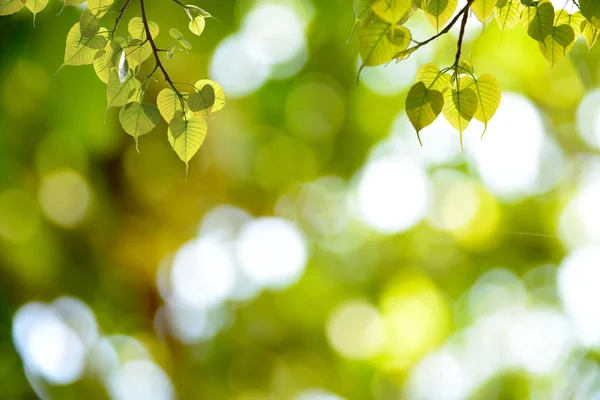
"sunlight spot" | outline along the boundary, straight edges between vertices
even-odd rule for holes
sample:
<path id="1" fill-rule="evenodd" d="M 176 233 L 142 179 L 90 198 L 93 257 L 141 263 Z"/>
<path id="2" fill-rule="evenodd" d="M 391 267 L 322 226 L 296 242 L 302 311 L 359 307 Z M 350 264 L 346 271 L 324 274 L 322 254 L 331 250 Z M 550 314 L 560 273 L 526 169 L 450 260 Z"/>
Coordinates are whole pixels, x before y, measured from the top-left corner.
<path id="1" fill-rule="evenodd" d="M 126 363 L 117 369 L 110 377 L 107 386 L 112 399 L 117 400 L 170 400 L 175 398 L 174 390 L 170 380 L 161 368 L 153 362 L 146 360 L 139 360 Z"/>
<path id="2" fill-rule="evenodd" d="M 91 191 L 88 184 L 80 174 L 70 170 L 59 170 L 43 177 L 39 188 L 38 197 L 41 207 L 50 220 L 60 226 L 68 228 L 77 226 L 82 221 L 89 209 L 91 200 Z"/>

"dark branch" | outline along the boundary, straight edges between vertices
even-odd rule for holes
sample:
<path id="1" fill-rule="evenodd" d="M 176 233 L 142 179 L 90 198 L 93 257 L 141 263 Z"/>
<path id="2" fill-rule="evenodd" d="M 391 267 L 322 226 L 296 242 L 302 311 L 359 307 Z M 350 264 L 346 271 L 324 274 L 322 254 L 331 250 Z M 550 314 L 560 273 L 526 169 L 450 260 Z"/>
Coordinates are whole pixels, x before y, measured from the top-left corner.
<path id="1" fill-rule="evenodd" d="M 111 32 L 111 41 L 118 27 L 118 25 L 131 1 L 132 0 L 126 0 L 126 1 L 120 10 L 115 20 L 115 23 L 113 28 Z"/>

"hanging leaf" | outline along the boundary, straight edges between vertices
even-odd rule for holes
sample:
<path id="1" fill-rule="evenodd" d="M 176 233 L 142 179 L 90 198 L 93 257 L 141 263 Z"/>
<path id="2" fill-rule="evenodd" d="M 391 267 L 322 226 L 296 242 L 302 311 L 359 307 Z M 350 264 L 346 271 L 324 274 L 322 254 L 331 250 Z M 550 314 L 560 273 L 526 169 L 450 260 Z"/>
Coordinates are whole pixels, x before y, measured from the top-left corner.
<path id="1" fill-rule="evenodd" d="M 112 5 L 114 0 L 87 0 L 88 8 L 91 13 L 98 18 L 101 18 L 108 13 Z"/>
<path id="2" fill-rule="evenodd" d="M 124 82 L 120 81 L 117 70 L 113 68 L 110 70 L 108 83 L 107 84 L 107 109 L 111 107 L 120 107 L 126 104 L 136 96 L 136 92 L 141 89 L 141 84 L 134 76 L 130 75 L 126 78 Z"/>
<path id="3" fill-rule="evenodd" d="M 484 74 L 477 78 L 476 80 L 469 76 L 461 77 L 460 87 L 463 89 L 470 89 L 474 91 L 477 97 L 477 109 L 473 117 L 485 124 L 484 134 L 487 128 L 487 124 L 495 113 L 500 103 L 501 97 L 501 91 L 500 86 L 496 78 L 488 74 Z"/>
<path id="4" fill-rule="evenodd" d="M 96 54 L 93 63 L 96 74 L 104 83 L 108 83 L 109 74 L 111 68 L 117 68 L 119 64 L 121 55 L 123 53 L 123 49 L 127 44 L 126 38 L 117 37 L 112 41 L 108 41 L 104 49 Z"/>
<path id="5" fill-rule="evenodd" d="M 64 62 L 59 69 L 59 72 L 65 65 L 70 65 L 74 66 L 90 64 L 93 63 L 96 53 L 105 47 L 107 41 L 106 36 L 106 29 L 102 28 L 98 33 L 98 34 L 90 38 L 83 38 L 81 35 L 80 23 L 76 23 L 70 30 L 67 36 Z"/>
<path id="6" fill-rule="evenodd" d="M 202 89 L 205 85 L 210 85 L 214 89 L 215 95 L 215 101 L 212 107 L 212 113 L 217 112 L 225 106 L 226 102 L 225 95 L 223 90 L 221 86 L 217 83 L 211 80 L 204 79 L 196 82 L 194 86 L 198 90 Z"/>
<path id="7" fill-rule="evenodd" d="M 452 89 L 445 92 L 443 112 L 445 117 L 452 126 L 460 132 L 460 138 L 461 148 L 463 147 L 462 134 L 467 127 L 477 110 L 478 106 L 478 100 L 475 91 L 467 87 L 463 87 L 464 78 L 465 79 L 469 77 L 462 77 L 460 83 L 461 90 Z"/>
<path id="8" fill-rule="evenodd" d="M 596 43 L 600 32 L 600 30 L 594 27 L 591 23 L 587 22 L 586 21 L 583 35 L 584 37 L 587 45 L 590 50 Z"/>
<path id="9" fill-rule="evenodd" d="M 519 22 L 520 18 L 522 12 L 524 7 L 519 0 L 498 0 L 495 11 L 495 17 L 498 24 L 502 32 L 512 28 Z"/>
<path id="10" fill-rule="evenodd" d="M 100 21 L 93 15 L 91 11 L 85 9 L 81 14 L 79 23 L 80 27 L 81 35 L 82 39 L 86 39 L 93 38 L 98 32 L 100 28 Z"/>
<path id="11" fill-rule="evenodd" d="M 567 13 L 564 9 L 562 9 L 556 13 L 556 17 L 554 23 L 555 26 L 564 25 L 564 24 L 568 25 L 573 29 L 576 40 L 582 35 L 585 29 L 586 25 L 589 25 L 586 20 L 580 12 L 578 12 L 571 14 Z"/>
<path id="12" fill-rule="evenodd" d="M 600 28 L 600 2 L 597 0 L 579 0 L 579 6 L 581 14 L 586 18 L 588 22 L 592 24 L 596 28 Z"/>
<path id="13" fill-rule="evenodd" d="M 423 82 L 427 89 L 437 90 L 443 93 L 446 89 L 451 87 L 450 75 L 446 73 L 442 73 L 437 65 L 432 63 L 428 63 L 419 68 L 416 77 L 416 82 Z"/>
<path id="14" fill-rule="evenodd" d="M 405 104 L 406 112 L 411 123 L 415 129 L 420 143 L 421 143 L 419 132 L 424 128 L 434 122 L 438 115 L 441 113 L 444 106 L 444 96 L 441 91 L 428 89 L 424 82 L 416 82 L 411 88 L 408 93 Z"/>
<path id="15" fill-rule="evenodd" d="M 136 150 L 138 147 L 138 138 L 154 129 L 160 120 L 160 114 L 158 109 L 155 105 L 149 104 L 143 104 L 139 102 L 134 102 L 125 105 L 121 110 L 119 116 L 119 120 L 125 132 L 134 137 L 136 145 Z"/>
<path id="16" fill-rule="evenodd" d="M 181 160 L 185 162 L 187 171 L 188 163 L 197 152 L 201 146 L 207 134 L 207 122 L 202 116 L 193 115 L 186 119 L 181 111 L 178 111 L 169 124 L 168 135 L 168 139 L 171 145 Z"/>
<path id="17" fill-rule="evenodd" d="M 413 0 L 375 0 L 371 6 L 372 9 L 377 16 L 387 22 L 394 25 L 398 23 L 413 6 Z"/>
<path id="18" fill-rule="evenodd" d="M 458 1 L 456 0 L 428 0 L 426 5 L 423 9 L 425 15 L 430 24 L 439 32 L 451 18 L 453 14 L 456 9 Z"/>
<path id="19" fill-rule="evenodd" d="M 181 101 L 176 92 L 169 88 L 165 88 L 158 94 L 157 101 L 157 105 L 161 115 L 168 123 L 172 120 L 176 112 L 181 112 L 182 108 Z"/>
<path id="20" fill-rule="evenodd" d="M 199 91 L 189 95 L 187 101 L 188 106 L 191 111 L 196 113 L 207 118 L 209 117 L 213 106 L 215 103 L 215 91 L 212 86 L 207 84 L 202 87 Z"/>
<path id="21" fill-rule="evenodd" d="M 21 10 L 25 5 L 21 0 L 0 0 L 0 16 L 8 15 L 13 14 Z"/>
<path id="22" fill-rule="evenodd" d="M 458 64 L 458 71 L 459 75 L 464 74 L 473 74 L 474 72 L 474 68 L 470 62 L 466 60 L 460 60 Z"/>
<path id="23" fill-rule="evenodd" d="M 37 13 L 41 11 L 48 5 L 49 1 L 50 0 L 28 0 L 24 2 L 25 6 L 33 13 L 33 24 L 35 27 L 35 20 Z"/>
<path id="24" fill-rule="evenodd" d="M 410 31 L 404 27 L 400 26 L 396 27 L 392 42 L 391 28 L 390 24 L 374 18 L 365 24 L 360 26 L 358 35 L 359 39 L 359 49 L 363 62 L 359 70 L 359 74 L 365 66 L 375 66 L 387 63 L 401 52 L 407 48 L 410 43 L 411 38 Z"/>
<path id="25" fill-rule="evenodd" d="M 197 16 L 190 20 L 189 25 L 189 30 L 194 34 L 198 36 L 200 36 L 202 33 L 205 27 L 206 22 L 204 17 L 200 15 Z"/>
<path id="26" fill-rule="evenodd" d="M 185 39 L 183 35 L 178 29 L 172 28 L 169 32 L 171 36 L 172 37 L 176 40 L 177 40 L 180 45 L 187 50 L 191 50 L 192 49 L 192 45 Z"/>
<path id="27" fill-rule="evenodd" d="M 490 19 L 494 13 L 494 10 L 497 0 L 476 0 L 471 4 L 471 9 L 473 13 L 482 23 L 486 23 Z"/>
<path id="28" fill-rule="evenodd" d="M 573 46 L 575 38 L 574 30 L 569 25 L 563 24 L 564 25 L 554 26 L 551 34 L 547 36 L 543 42 L 540 42 L 539 46 L 541 51 L 544 56 L 551 64 L 553 66 L 559 62 L 569 53 Z"/>
<path id="29" fill-rule="evenodd" d="M 522 13 L 522 19 L 523 23 L 527 29 L 527 32 L 530 37 L 537 41 L 543 41 L 552 31 L 554 24 L 554 8 L 551 2 L 543 2 L 536 5 L 537 6 L 526 7 Z"/>
<path id="30" fill-rule="evenodd" d="M 138 17 L 133 17 L 128 24 L 128 31 L 132 39 L 129 43 L 128 58 L 130 68 L 135 68 L 149 58 L 152 54 L 152 48 L 150 44 L 147 40 L 146 32 L 143 20 Z M 159 32 L 159 25 L 149 20 L 148 24 L 151 36 L 154 40 L 158 36 Z"/>

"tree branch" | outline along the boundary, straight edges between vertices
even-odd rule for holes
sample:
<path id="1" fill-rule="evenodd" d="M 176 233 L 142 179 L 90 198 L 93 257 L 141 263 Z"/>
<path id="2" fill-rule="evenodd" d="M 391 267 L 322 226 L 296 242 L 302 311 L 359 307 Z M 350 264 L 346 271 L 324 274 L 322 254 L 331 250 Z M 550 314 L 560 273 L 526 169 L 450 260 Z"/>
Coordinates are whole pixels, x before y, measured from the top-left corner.
<path id="1" fill-rule="evenodd" d="M 131 1 L 132 0 L 126 0 L 126 1 L 120 10 L 115 20 L 115 23 L 113 28 L 111 32 L 111 41 L 117 29 L 118 25 Z"/>
<path id="2" fill-rule="evenodd" d="M 465 10 L 466 10 L 463 15 L 463 20 L 462 18 L 460 29 L 459 36 L 457 44 L 457 52 L 456 54 L 454 66 L 458 66 L 458 62 L 459 63 L 462 50 L 462 46 L 464 35 L 466 25 L 468 17 L 468 12 L 470 5 L 473 1 L 468 1 L 466 7 L 465 5 Z"/>

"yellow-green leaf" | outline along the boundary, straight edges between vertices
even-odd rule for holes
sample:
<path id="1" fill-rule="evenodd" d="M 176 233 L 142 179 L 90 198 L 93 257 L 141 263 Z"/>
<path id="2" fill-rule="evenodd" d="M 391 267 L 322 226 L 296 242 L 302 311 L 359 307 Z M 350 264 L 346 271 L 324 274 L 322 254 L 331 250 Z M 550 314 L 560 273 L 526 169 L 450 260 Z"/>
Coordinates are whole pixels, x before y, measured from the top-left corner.
<path id="1" fill-rule="evenodd" d="M 466 60 L 460 60 L 458 64 L 458 73 L 459 75 L 466 74 L 473 74 L 474 72 L 474 68 L 470 62 Z"/>
<path id="2" fill-rule="evenodd" d="M 581 14 L 596 28 L 600 29 L 600 2 L 597 0 L 579 0 L 579 5 Z"/>
<path id="3" fill-rule="evenodd" d="M 130 75 L 122 82 L 120 81 L 118 73 L 116 69 L 112 68 L 109 74 L 109 79 L 107 85 L 107 109 L 111 107 L 119 107 L 123 106 L 136 97 L 137 92 L 141 89 L 141 84 L 134 76 Z"/>
<path id="4" fill-rule="evenodd" d="M 432 63 L 427 63 L 420 67 L 417 73 L 416 78 L 416 82 L 423 82 L 428 90 L 429 89 L 436 90 L 442 92 L 451 86 L 451 79 L 450 75 L 446 73 L 442 73 L 437 65 Z"/>
<path id="5" fill-rule="evenodd" d="M 180 99 L 176 92 L 169 88 L 165 88 L 158 94 L 157 101 L 157 105 L 161 115 L 168 123 L 172 120 L 177 111 L 181 112 L 182 110 L 181 100 Z"/>
<path id="6" fill-rule="evenodd" d="M 210 85 L 205 85 L 197 92 L 193 93 L 188 96 L 187 102 L 189 109 L 193 112 L 205 117 L 209 117 L 213 106 L 215 103 L 215 93 L 214 88 Z"/>
<path id="7" fill-rule="evenodd" d="M 23 4 L 33 13 L 34 17 L 34 26 L 35 24 L 35 18 L 37 13 L 41 11 L 48 5 L 49 1 L 50 0 L 28 0 Z"/>
<path id="8" fill-rule="evenodd" d="M 483 23 L 487 22 L 491 18 L 494 13 L 494 10 L 497 0 L 476 0 L 471 4 L 471 9 L 476 17 Z"/>
<path id="9" fill-rule="evenodd" d="M 568 25 L 573 29 L 576 40 L 582 35 L 585 29 L 586 25 L 589 25 L 586 20 L 580 12 L 570 14 L 563 9 L 561 9 L 556 13 L 556 17 L 554 23 L 555 26 L 564 25 L 564 24 Z"/>
<path id="10" fill-rule="evenodd" d="M 372 9 L 378 17 L 389 23 L 394 24 L 398 23 L 413 6 L 413 0 L 375 0 L 371 6 Z"/>
<path id="11" fill-rule="evenodd" d="M 25 5 L 21 0 L 0 0 L 0 16 L 9 15 L 17 12 L 21 10 Z"/>
<path id="12" fill-rule="evenodd" d="M 460 132 L 461 148 L 462 146 L 462 133 L 467 127 L 477 110 L 478 106 L 478 100 L 475 91 L 468 87 L 463 88 L 461 87 L 460 91 L 453 89 L 446 91 L 444 97 L 445 97 L 444 102 L 443 113 L 445 117 L 452 126 Z M 461 81 L 466 78 L 468 77 L 462 77 Z"/>
<path id="13" fill-rule="evenodd" d="M 487 128 L 487 124 L 495 113 L 500 103 L 501 97 L 501 91 L 500 86 L 496 78 L 488 74 L 484 74 L 475 80 L 469 76 L 461 77 L 460 84 L 461 89 L 470 89 L 474 91 L 477 97 L 477 108 L 474 117 L 485 124 L 484 133 Z"/>
<path id="14" fill-rule="evenodd" d="M 185 39 L 183 35 L 178 29 L 174 28 L 173 28 L 169 30 L 170 36 L 177 40 L 180 45 L 187 50 L 191 50 L 192 49 L 192 45 Z"/>
<path id="15" fill-rule="evenodd" d="M 587 45 L 590 50 L 596 43 L 600 33 L 600 30 L 594 27 L 591 23 L 587 22 L 586 21 L 583 35 L 584 37 Z"/>
<path id="16" fill-rule="evenodd" d="M 441 113 L 444 106 L 444 96 L 441 91 L 428 89 L 424 82 L 419 81 L 412 86 L 407 96 L 405 104 L 406 112 L 409 119 L 416 131 L 418 136 L 421 130 L 435 121 L 438 115 Z"/>
<path id="17" fill-rule="evenodd" d="M 527 7 L 522 11 L 522 19 L 523 23 L 527 29 L 527 32 L 530 37 L 537 41 L 543 41 L 552 31 L 554 24 L 554 8 L 551 2 L 542 2 L 535 6 Z"/>
<path id="18" fill-rule="evenodd" d="M 194 34 L 198 36 L 200 36 L 202 33 L 205 27 L 206 22 L 204 17 L 200 15 L 199 15 L 190 20 L 189 25 L 189 30 Z"/>
<path id="19" fill-rule="evenodd" d="M 519 21 L 522 12 L 524 7 L 519 0 L 498 0 L 495 10 L 495 17 L 499 27 L 503 31 L 513 28 Z"/>
<path id="20" fill-rule="evenodd" d="M 84 65 L 93 63 L 96 53 L 100 50 L 104 49 L 107 41 L 107 31 L 103 27 L 95 36 L 88 38 L 82 38 L 80 24 L 76 23 L 71 29 L 67 35 L 64 62 L 62 66 L 59 69 L 66 65 L 74 65 L 72 66 Z"/>
<path id="21" fill-rule="evenodd" d="M 361 70 L 366 66 L 375 66 L 384 64 L 389 62 L 399 53 L 406 49 L 410 42 L 410 31 L 402 26 L 396 27 L 393 37 L 392 43 L 391 25 L 376 18 L 374 18 L 365 24 L 360 26 L 358 34 L 359 40 L 359 49 L 363 63 L 360 69 Z"/>
<path id="22" fill-rule="evenodd" d="M 138 17 L 133 17 L 128 24 L 128 31 L 132 39 L 129 44 L 129 48 L 127 56 L 130 68 L 134 68 L 142 63 L 152 55 L 152 49 L 150 43 L 145 39 L 147 39 L 145 27 L 142 19 Z M 159 25 L 149 20 L 148 24 L 152 39 L 155 39 L 159 33 Z"/>
<path id="23" fill-rule="evenodd" d="M 137 149 L 139 136 L 149 133 L 153 129 L 154 129 L 160 120 L 160 114 L 158 109 L 155 105 L 149 104 L 143 104 L 139 102 L 134 102 L 125 105 L 120 111 L 119 118 L 121 124 L 126 133 L 134 137 Z"/>
<path id="24" fill-rule="evenodd" d="M 104 83 L 108 83 L 110 68 L 117 68 L 123 49 L 127 44 L 126 38 L 118 37 L 112 41 L 108 41 L 103 51 L 96 54 L 93 63 L 96 74 Z"/>
<path id="25" fill-rule="evenodd" d="M 88 8 L 97 18 L 101 18 L 108 13 L 112 5 L 114 0 L 87 0 Z"/>
<path id="26" fill-rule="evenodd" d="M 100 21 L 96 18 L 92 12 L 88 10 L 84 10 L 81 14 L 79 24 L 80 24 L 81 36 L 83 38 L 91 38 L 97 34 L 100 28 Z"/>
<path id="27" fill-rule="evenodd" d="M 425 15 L 430 24 L 438 31 L 442 30 L 445 25 L 450 19 L 456 9 L 458 1 L 456 0 L 428 0 L 426 5 L 423 9 Z"/>
<path id="28" fill-rule="evenodd" d="M 201 146 L 206 136 L 207 130 L 207 122 L 202 116 L 192 115 L 186 119 L 182 112 L 178 111 L 170 122 L 168 132 L 168 140 L 180 159 L 186 163 L 186 168 L 190 160 L 197 152 Z"/>
<path id="29" fill-rule="evenodd" d="M 212 108 L 212 113 L 216 112 L 220 110 L 225 106 L 226 102 L 225 95 L 223 90 L 221 86 L 217 83 L 211 80 L 205 79 L 196 82 L 194 86 L 199 90 L 206 85 L 210 85 L 214 89 L 215 95 L 215 100 L 214 104 Z"/>
<path id="30" fill-rule="evenodd" d="M 564 25 L 554 26 L 551 34 L 546 37 L 543 42 L 539 42 L 539 46 L 541 51 L 544 56 L 551 64 L 553 66 L 564 58 L 569 53 L 573 46 L 575 39 L 575 35 L 573 30 L 569 25 L 563 24 Z"/>

